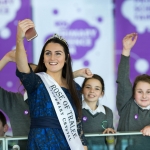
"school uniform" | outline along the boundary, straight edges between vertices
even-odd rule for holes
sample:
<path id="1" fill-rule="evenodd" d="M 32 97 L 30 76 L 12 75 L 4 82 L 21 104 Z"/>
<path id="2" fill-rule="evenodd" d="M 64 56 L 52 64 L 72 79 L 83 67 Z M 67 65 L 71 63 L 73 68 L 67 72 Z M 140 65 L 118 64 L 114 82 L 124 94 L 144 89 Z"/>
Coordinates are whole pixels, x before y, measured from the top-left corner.
<path id="1" fill-rule="evenodd" d="M 150 125 L 150 111 L 149 107 L 145 109 L 144 109 L 137 105 L 132 95 L 132 85 L 129 78 L 129 58 L 131 57 L 127 57 L 123 55 L 122 55 L 118 69 L 118 73 L 117 82 L 118 86 L 117 93 L 117 107 L 120 118 L 119 120 L 118 131 L 138 131 L 138 132 L 145 127 L 145 126 Z M 121 149 L 123 146 L 130 150 L 142 150 L 140 149 L 149 150 L 150 148 L 150 137 L 148 136 L 138 135 L 135 135 L 131 136 L 118 136 L 117 139 L 116 149 L 118 150 L 122 150 Z"/>
<path id="2" fill-rule="evenodd" d="M 102 105 L 99 102 L 97 109 L 93 111 L 90 108 L 86 103 L 84 100 L 82 103 L 82 114 L 83 130 L 85 134 L 88 133 L 98 133 L 102 134 L 103 131 L 107 128 L 113 128 L 113 115 L 112 110 L 107 107 Z M 103 150 L 107 149 L 106 141 L 106 137 L 86 137 L 89 145 L 91 143 L 92 145 L 91 150 L 93 146 L 98 148 L 105 149 Z M 89 147 L 88 147 L 89 149 L 91 148 Z"/>
<path id="3" fill-rule="evenodd" d="M 17 93 L 9 92 L 4 89 L 0 87 L 0 110 L 2 110 L 8 117 L 9 118 L 12 130 L 12 136 L 27 136 L 29 132 L 30 124 L 29 108 L 27 103 L 23 101 L 25 100 L 24 99 L 22 95 L 23 94 Z M 27 142 L 24 140 L 22 141 L 18 141 L 18 143 L 23 150 L 26 146 Z"/>

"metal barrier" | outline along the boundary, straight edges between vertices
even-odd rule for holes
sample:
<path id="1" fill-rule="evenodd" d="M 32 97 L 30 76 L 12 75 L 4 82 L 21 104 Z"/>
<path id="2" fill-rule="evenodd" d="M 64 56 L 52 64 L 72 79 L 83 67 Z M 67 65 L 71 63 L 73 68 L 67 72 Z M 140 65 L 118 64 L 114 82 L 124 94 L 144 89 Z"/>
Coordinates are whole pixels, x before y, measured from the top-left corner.
<path id="1" fill-rule="evenodd" d="M 130 140 L 132 141 L 127 141 L 126 138 L 127 136 L 132 137 L 130 136 L 134 137 L 135 135 L 135 137 L 139 136 L 144 137 L 141 132 L 117 132 L 113 134 L 91 133 L 87 134 L 85 134 L 85 136 L 88 142 L 88 150 L 114 150 L 115 148 L 116 140 L 118 137 L 124 139 L 121 142 L 121 148 L 118 150 L 125 150 L 128 145 L 129 144 L 133 144 L 132 142 L 134 141 Z M 22 150 L 26 149 L 26 146 L 22 146 L 24 148 L 21 148 L 21 143 L 22 144 L 26 145 L 26 144 L 28 137 L 25 137 L 19 136 L 17 137 L 0 137 L 0 150 Z M 106 149 L 106 145 L 102 145 L 102 142 L 105 141 L 107 142 L 107 147 Z M 10 147 L 12 148 L 9 148 Z"/>
<path id="2" fill-rule="evenodd" d="M 89 137 L 102 136 L 114 136 L 127 135 L 139 135 L 143 134 L 140 132 L 135 131 L 131 132 L 117 132 L 113 134 L 112 133 L 108 134 L 98 133 L 93 133 L 85 134 L 85 137 Z"/>
<path id="3" fill-rule="evenodd" d="M 136 132 L 137 131 L 133 132 L 117 132 L 113 134 L 94 133 L 91 133 L 87 134 L 86 132 L 85 136 L 87 140 L 88 144 L 88 150 L 126 150 L 127 147 L 131 147 L 135 144 L 134 143 L 135 138 L 139 138 L 139 136 L 144 137 L 141 132 Z M 134 148 L 130 148 L 133 150 L 133 149 L 135 150 Z M 141 148 L 140 150 L 142 150 Z"/>

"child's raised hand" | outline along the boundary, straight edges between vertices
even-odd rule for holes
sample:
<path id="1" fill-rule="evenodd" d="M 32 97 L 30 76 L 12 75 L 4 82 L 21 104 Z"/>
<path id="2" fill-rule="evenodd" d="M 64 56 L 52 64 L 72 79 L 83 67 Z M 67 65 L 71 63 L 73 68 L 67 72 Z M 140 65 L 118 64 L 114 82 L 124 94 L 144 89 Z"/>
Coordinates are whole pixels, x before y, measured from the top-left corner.
<path id="1" fill-rule="evenodd" d="M 8 61 L 16 62 L 15 57 L 16 50 L 13 50 L 9 51 L 9 52 L 4 55 L 6 56 L 4 56 L 7 60 Z"/>
<path id="2" fill-rule="evenodd" d="M 123 41 L 123 55 L 128 56 L 130 55 L 130 51 L 132 47 L 133 47 L 137 40 L 137 36 L 138 38 L 137 33 L 132 33 L 130 34 L 129 34 L 124 37 L 122 43 Z"/>
<path id="3" fill-rule="evenodd" d="M 91 78 L 93 75 L 90 69 L 89 68 L 85 68 L 81 71 L 83 71 L 82 77 L 89 78 Z"/>
<path id="4" fill-rule="evenodd" d="M 140 132 L 142 132 L 143 136 L 150 136 L 150 124 L 149 126 L 145 126 Z"/>
<path id="5" fill-rule="evenodd" d="M 111 128 L 108 128 L 104 130 L 103 133 L 103 134 L 116 133 L 116 131 L 115 130 Z"/>
<path id="6" fill-rule="evenodd" d="M 82 68 L 84 69 L 76 70 L 77 71 L 73 72 L 74 78 L 78 77 L 91 78 L 93 75 L 90 69 L 88 68 Z"/>

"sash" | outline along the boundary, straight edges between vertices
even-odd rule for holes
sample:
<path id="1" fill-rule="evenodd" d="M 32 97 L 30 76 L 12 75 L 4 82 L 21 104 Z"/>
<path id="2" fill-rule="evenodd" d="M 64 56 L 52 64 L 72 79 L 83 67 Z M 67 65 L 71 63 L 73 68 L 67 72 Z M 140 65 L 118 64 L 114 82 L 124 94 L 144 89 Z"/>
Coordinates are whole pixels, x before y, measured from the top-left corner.
<path id="1" fill-rule="evenodd" d="M 75 116 L 74 111 L 68 99 L 65 94 L 61 88 L 53 78 L 49 75 L 44 72 L 40 72 L 42 73 L 35 73 L 40 76 L 49 94 L 56 112 L 58 119 L 60 123 L 61 127 L 63 131 L 69 146 L 71 150 L 84 150 L 83 146 L 79 137 L 77 130 L 77 125 Z"/>

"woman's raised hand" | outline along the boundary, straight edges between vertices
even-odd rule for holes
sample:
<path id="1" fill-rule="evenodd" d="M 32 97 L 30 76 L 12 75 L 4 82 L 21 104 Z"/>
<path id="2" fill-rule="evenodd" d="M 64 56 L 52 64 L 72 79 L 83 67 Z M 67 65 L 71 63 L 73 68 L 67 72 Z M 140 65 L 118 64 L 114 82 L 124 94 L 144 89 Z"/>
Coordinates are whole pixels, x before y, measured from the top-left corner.
<path id="1" fill-rule="evenodd" d="M 25 34 L 27 30 L 34 27 L 34 23 L 29 19 L 25 19 L 23 20 L 18 22 L 17 33 L 17 40 L 22 39 L 25 37 Z"/>

